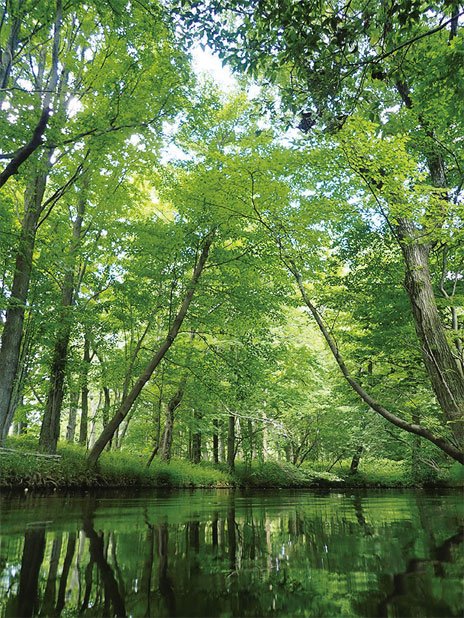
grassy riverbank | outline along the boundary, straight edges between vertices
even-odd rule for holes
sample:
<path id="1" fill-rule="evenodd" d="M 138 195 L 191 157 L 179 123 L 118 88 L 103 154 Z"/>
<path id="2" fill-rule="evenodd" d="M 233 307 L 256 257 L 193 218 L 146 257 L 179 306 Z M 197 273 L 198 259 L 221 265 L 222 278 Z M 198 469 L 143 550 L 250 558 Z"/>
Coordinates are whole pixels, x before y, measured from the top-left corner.
<path id="1" fill-rule="evenodd" d="M 388 460 L 362 462 L 357 475 L 349 474 L 349 462 L 341 462 L 329 474 L 322 464 L 312 467 L 306 466 L 299 468 L 283 462 L 253 463 L 250 468 L 239 462 L 231 475 L 223 465 L 216 466 L 207 462 L 195 465 L 187 461 L 175 459 L 168 463 L 155 459 L 149 468 L 146 467 L 147 455 L 132 454 L 124 451 L 103 453 L 97 468 L 93 470 L 87 467 L 84 449 L 76 445 L 62 444 L 58 450 L 59 459 L 50 459 L 34 454 L 34 445 L 31 441 L 13 438 L 7 443 L 10 450 L 0 454 L 0 488 L 23 488 L 74 489 L 102 487 L 170 487 L 174 488 L 201 487 L 296 488 L 331 487 L 345 488 L 354 487 L 410 487 L 426 485 L 457 486 L 463 482 L 462 467 L 458 464 L 441 474 L 419 481 L 414 478 L 405 462 L 395 462 Z"/>

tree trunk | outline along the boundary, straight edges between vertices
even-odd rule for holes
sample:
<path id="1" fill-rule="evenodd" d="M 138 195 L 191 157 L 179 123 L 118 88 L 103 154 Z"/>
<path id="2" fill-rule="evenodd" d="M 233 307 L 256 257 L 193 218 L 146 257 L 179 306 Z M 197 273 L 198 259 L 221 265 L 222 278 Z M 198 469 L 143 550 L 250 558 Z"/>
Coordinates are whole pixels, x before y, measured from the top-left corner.
<path id="1" fill-rule="evenodd" d="M 48 394 L 40 433 L 39 446 L 43 451 L 55 454 L 60 432 L 60 418 L 62 403 L 64 395 L 64 381 L 70 330 L 68 325 L 64 325 L 63 329 L 55 343 Z"/>
<path id="2" fill-rule="evenodd" d="M 129 414 L 126 417 L 124 423 L 120 426 L 120 430 L 116 439 L 115 444 L 117 450 L 121 450 L 123 442 L 125 438 L 128 428 L 130 422 L 133 417 L 136 407 L 133 407 Z"/>
<path id="3" fill-rule="evenodd" d="M 103 386 L 104 402 L 102 414 L 102 421 L 103 427 L 106 427 L 109 421 L 109 415 L 111 404 L 110 394 L 110 390 L 107 386 Z"/>
<path id="4" fill-rule="evenodd" d="M 200 463 L 201 459 L 201 431 L 195 430 L 192 437 L 192 463 L 196 464 Z M 194 417 L 195 423 L 201 419 L 201 414 L 196 410 L 194 410 Z"/>
<path id="5" fill-rule="evenodd" d="M 446 439 L 436 435 L 423 426 L 408 422 L 388 410 L 375 400 L 352 376 L 342 356 L 334 339 L 325 324 L 318 310 L 312 303 L 306 291 L 301 274 L 298 270 L 294 262 L 290 261 L 287 265 L 289 269 L 295 277 L 302 297 L 311 314 L 315 320 L 341 371 L 344 377 L 351 387 L 364 402 L 368 404 L 370 408 L 394 425 L 408 432 L 419 436 L 431 442 L 441 450 L 460 463 L 464 463 L 464 454 L 461 449 Z"/>
<path id="6" fill-rule="evenodd" d="M 444 414 L 445 420 L 453 436 L 457 446 L 462 449 L 464 445 L 464 381 L 459 371 L 453 354 L 446 338 L 446 334 L 438 312 L 432 285 L 429 267 L 429 247 L 415 239 L 416 231 L 413 225 L 409 221 L 403 220 L 398 223 L 398 230 L 406 268 L 405 285 L 411 304 L 417 336 L 420 342 L 423 359 L 436 397 Z"/>
<path id="7" fill-rule="evenodd" d="M 69 261 L 67 265 L 62 288 L 60 312 L 60 325 L 55 343 L 49 381 L 49 387 L 41 429 L 39 443 L 42 450 L 55 454 L 60 432 L 60 424 L 61 412 L 64 395 L 64 386 L 70 336 L 71 332 L 71 310 L 75 295 L 75 281 L 76 253 L 80 245 L 83 220 L 86 202 L 85 191 L 82 191 L 78 204 L 77 215 L 73 225 L 72 239 L 69 251 Z"/>
<path id="8" fill-rule="evenodd" d="M 363 450 L 365 448 L 361 445 L 359 445 L 356 450 L 353 456 L 350 467 L 350 474 L 355 474 L 358 472 L 358 468 Z"/>
<path id="9" fill-rule="evenodd" d="M 32 341 L 32 337 L 26 327 L 21 344 L 19 357 L 17 374 L 15 379 L 5 426 L 8 428 L 5 433 L 7 433 L 13 421 L 17 407 L 23 400 L 23 393 L 24 385 L 29 369 L 29 354 Z"/>
<path id="10" fill-rule="evenodd" d="M 188 311 L 198 282 L 207 260 L 214 237 L 215 232 L 214 230 L 206 236 L 200 256 L 195 267 L 191 281 L 178 312 L 171 326 L 165 339 L 128 394 L 123 400 L 119 408 L 107 426 L 103 431 L 89 454 L 88 461 L 89 465 L 93 466 L 97 463 L 99 456 L 114 434 L 116 430 L 129 412 L 145 385 L 152 375 L 173 343 L 178 333 Z"/>
<path id="11" fill-rule="evenodd" d="M 23 324 L 26 304 L 32 269 L 32 259 L 35 242 L 37 226 L 41 211 L 43 198 L 46 186 L 47 172 L 39 172 L 25 191 L 25 212 L 21 230 L 15 265 L 11 294 L 9 301 L 1 340 L 0 357 L 0 444 L 8 433 L 10 419 L 8 418 L 14 386 L 17 375 L 23 329 Z"/>
<path id="12" fill-rule="evenodd" d="M 8 181 L 8 179 L 18 172 L 20 166 L 42 145 L 44 136 L 52 110 L 51 105 L 53 96 L 58 85 L 59 73 L 59 57 L 61 33 L 62 21 L 62 0 L 56 0 L 54 31 L 52 43 L 52 59 L 49 77 L 42 104 L 41 114 L 30 139 L 27 143 L 16 151 L 7 165 L 0 173 L 0 188 Z"/>
<path id="13" fill-rule="evenodd" d="M 213 460 L 214 464 L 218 464 L 219 462 L 219 424 L 218 419 L 214 419 L 213 422 L 214 431 L 213 436 Z"/>
<path id="14" fill-rule="evenodd" d="M 235 417 L 233 414 L 229 414 L 228 421 L 227 447 L 227 465 L 230 472 L 233 472 L 235 467 Z"/>
<path id="15" fill-rule="evenodd" d="M 166 411 L 166 418 L 161 445 L 160 456 L 162 460 L 167 461 L 171 460 L 171 454 L 173 430 L 174 418 L 175 412 L 181 403 L 184 394 L 186 378 L 184 378 L 175 394 L 172 397 L 168 403 Z"/>
<path id="16" fill-rule="evenodd" d="M 0 109 L 2 108 L 7 92 L 8 81 L 10 76 L 14 58 L 15 58 L 19 41 L 21 22 L 21 16 L 17 14 L 15 15 L 10 14 L 11 24 L 7 43 L 0 59 Z"/>
<path id="17" fill-rule="evenodd" d="M 80 423 L 79 444 L 86 446 L 88 434 L 88 422 L 89 398 L 88 377 L 91 359 L 90 354 L 90 341 L 87 332 L 84 336 L 83 369 L 82 378 L 81 401 L 81 416 Z"/>
<path id="18" fill-rule="evenodd" d="M 77 413 L 79 398 L 79 390 L 73 391 L 72 389 L 69 396 L 69 412 L 67 429 L 66 434 L 66 440 L 71 443 L 74 442 L 75 436 Z"/>

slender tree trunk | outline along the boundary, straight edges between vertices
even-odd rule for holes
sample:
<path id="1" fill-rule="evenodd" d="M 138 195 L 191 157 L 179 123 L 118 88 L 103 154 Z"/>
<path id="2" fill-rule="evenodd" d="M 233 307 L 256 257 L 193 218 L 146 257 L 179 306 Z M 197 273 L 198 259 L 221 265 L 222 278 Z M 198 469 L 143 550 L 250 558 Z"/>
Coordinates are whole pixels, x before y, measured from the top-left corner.
<path id="1" fill-rule="evenodd" d="M 11 25 L 7 44 L 0 58 L 0 110 L 2 107 L 6 96 L 8 83 L 11 72 L 14 57 L 15 57 L 20 35 L 21 17 L 17 7 L 17 14 L 13 17 L 10 13 Z"/>
<path id="2" fill-rule="evenodd" d="M 71 443 L 74 442 L 75 436 L 77 415 L 77 411 L 79 399 L 79 390 L 71 390 L 69 397 L 69 412 L 67 429 L 66 436 L 66 440 Z"/>
<path id="3" fill-rule="evenodd" d="M 58 65 L 59 57 L 62 21 L 62 4 L 61 0 L 56 0 L 56 5 L 54 29 L 54 33 L 52 45 L 52 57 L 50 73 L 42 105 L 41 113 L 35 128 L 29 141 L 23 146 L 16 151 L 11 159 L 4 169 L 0 173 L 0 188 L 8 181 L 8 179 L 18 172 L 20 166 L 42 145 L 45 131 L 47 127 L 51 113 L 51 107 L 52 97 L 58 85 L 59 73 L 59 67 Z"/>
<path id="4" fill-rule="evenodd" d="M 429 247 L 415 239 L 416 231 L 409 221 L 403 220 L 398 224 L 398 228 L 406 269 L 405 286 L 410 300 L 417 334 L 421 347 L 422 354 L 432 387 L 457 446 L 462 449 L 464 445 L 464 381 L 457 366 L 455 358 L 448 343 L 443 325 L 438 312 L 429 269 Z"/>
<path id="5" fill-rule="evenodd" d="M 122 448 L 122 445 L 128 429 L 129 424 L 133 417 L 136 409 L 135 405 L 130 412 L 126 417 L 125 421 L 123 423 L 120 427 L 120 430 L 116 442 L 116 449 L 119 450 Z"/>
<path id="6" fill-rule="evenodd" d="M 358 471 L 358 469 L 362 453 L 364 449 L 363 445 L 359 445 L 356 450 L 353 456 L 350 467 L 350 474 L 356 474 Z"/>
<path id="7" fill-rule="evenodd" d="M 147 382 L 164 357 L 176 338 L 190 306 L 193 296 L 202 272 L 207 261 L 209 253 L 214 237 L 214 230 L 205 239 L 202 250 L 194 270 L 190 284 L 176 316 L 171 326 L 165 339 L 130 391 L 121 403 L 119 408 L 107 426 L 102 432 L 89 454 L 88 460 L 89 466 L 95 466 L 101 453 L 111 439 L 115 432 L 130 410 Z"/>
<path id="8" fill-rule="evenodd" d="M 214 431 L 213 436 L 213 460 L 214 464 L 218 464 L 219 462 L 219 423 L 218 419 L 214 419 L 213 422 Z"/>
<path id="9" fill-rule="evenodd" d="M 69 260 L 67 265 L 62 288 L 60 314 L 60 325 L 55 343 L 49 381 L 49 387 L 41 429 L 39 443 L 40 448 L 46 452 L 55 453 L 60 432 L 60 426 L 61 412 L 64 395 L 64 387 L 69 343 L 71 331 L 71 310 L 76 292 L 75 285 L 76 253 L 80 246 L 83 220 L 86 201 L 85 191 L 82 191 L 78 204 L 77 215 L 73 225 L 72 239 L 69 251 Z"/>
<path id="10" fill-rule="evenodd" d="M 186 377 L 184 377 L 178 389 L 167 404 L 165 425 L 161 442 L 160 456 L 162 460 L 167 461 L 171 460 L 171 455 L 173 431 L 175 412 L 181 403 L 184 395 Z"/>
<path id="11" fill-rule="evenodd" d="M 228 421 L 227 447 L 227 465 L 230 472 L 233 472 L 235 468 L 235 417 L 233 414 L 229 414 Z"/>
<path id="12" fill-rule="evenodd" d="M 86 332 L 84 338 L 83 365 L 81 399 L 81 416 L 80 423 L 79 444 L 86 446 L 88 434 L 88 423 L 89 401 L 88 377 L 91 359 L 90 354 L 90 340 Z"/>
<path id="13" fill-rule="evenodd" d="M 6 437 L 9 427 L 8 418 L 15 381 L 17 376 L 23 330 L 23 322 L 32 269 L 32 258 L 34 249 L 37 226 L 41 211 L 42 202 L 46 186 L 47 172 L 39 172 L 31 182 L 25 193 L 25 212 L 20 235 L 10 299 L 8 305 L 1 341 L 0 356 L 0 443 Z"/>
<path id="14" fill-rule="evenodd" d="M 29 369 L 29 355 L 32 339 L 31 333 L 28 333 L 28 329 L 26 327 L 20 348 L 20 354 L 18 362 L 18 367 L 17 374 L 15 379 L 5 426 L 9 429 L 13 421 L 16 410 L 18 406 L 23 400 L 23 391 L 24 385 Z"/>
<path id="15" fill-rule="evenodd" d="M 107 386 L 103 386 L 104 401 L 102 415 L 102 421 L 103 427 L 106 427 L 109 421 L 109 417 L 110 409 L 111 405 L 110 390 Z"/>
<path id="16" fill-rule="evenodd" d="M 200 463 L 201 459 L 201 432 L 197 430 L 192 434 L 192 463 L 196 464 Z M 198 422 L 201 418 L 201 414 L 196 410 L 194 410 L 194 420 Z"/>
<path id="17" fill-rule="evenodd" d="M 250 462 L 250 465 L 253 459 L 254 449 L 253 423 L 251 419 L 247 419 L 247 434 L 248 450 Z"/>
<path id="18" fill-rule="evenodd" d="M 459 365 L 459 360 L 454 357 L 445 332 L 437 307 L 431 279 L 429 262 L 430 246 L 425 240 L 424 231 L 417 229 L 413 222 L 401 218 L 396 224 L 398 236 L 405 264 L 405 287 L 410 300 L 416 331 L 421 347 L 422 354 L 434 393 L 441 408 L 446 422 L 453 436 L 456 446 L 462 451 L 464 447 L 464 380 Z M 445 206 L 448 199 L 446 190 L 447 182 L 445 162 L 441 153 L 437 150 L 434 142 L 434 150 L 424 153 L 426 159 L 432 185 L 439 189 L 443 189 L 443 199 Z M 403 102 L 408 109 L 414 107 L 408 84 L 397 80 L 396 88 Z M 419 116 L 420 125 L 429 139 L 433 136 L 433 129 Z M 450 39 L 454 36 L 452 29 Z"/>

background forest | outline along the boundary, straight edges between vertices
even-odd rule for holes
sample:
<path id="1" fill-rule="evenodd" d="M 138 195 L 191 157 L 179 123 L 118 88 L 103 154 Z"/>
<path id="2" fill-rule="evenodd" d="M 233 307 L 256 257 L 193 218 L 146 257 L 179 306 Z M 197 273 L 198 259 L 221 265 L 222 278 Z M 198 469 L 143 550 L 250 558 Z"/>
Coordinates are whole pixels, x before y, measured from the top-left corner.
<path id="1" fill-rule="evenodd" d="M 404 470 L 414 482 L 433 479 L 463 460 L 464 412 L 463 297 L 464 67 L 463 6 L 454 0 L 318 1 L 217 0 L 165 2 L 3 0 L 0 17 L 0 264 L 1 274 L 0 427 L 3 446 L 48 452 L 85 452 L 90 468 L 102 457 L 132 457 L 141 468 L 160 461 L 210 462 L 230 471 L 276 460 L 299 468 L 335 471 L 342 464 L 354 474 L 364 461 L 380 461 L 383 469 Z M 225 90 L 192 68 L 191 49 L 201 44 L 215 52 L 237 75 L 236 87 Z"/>

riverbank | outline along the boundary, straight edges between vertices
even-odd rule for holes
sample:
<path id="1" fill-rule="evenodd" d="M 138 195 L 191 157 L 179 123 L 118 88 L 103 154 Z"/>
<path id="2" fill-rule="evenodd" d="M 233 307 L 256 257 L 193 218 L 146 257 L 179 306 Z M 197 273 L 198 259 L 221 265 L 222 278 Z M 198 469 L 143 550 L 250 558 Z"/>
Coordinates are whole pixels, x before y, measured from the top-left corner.
<path id="1" fill-rule="evenodd" d="M 244 487 L 258 489 L 287 488 L 398 488 L 431 486 L 440 487 L 460 487 L 463 482 L 462 467 L 458 464 L 438 474 L 419 480 L 411 475 L 407 463 L 387 460 L 362 462 L 356 475 L 350 473 L 348 462 L 342 462 L 331 472 L 325 471 L 322 464 L 318 464 L 317 469 L 306 466 L 298 468 L 285 462 L 253 463 L 250 467 L 238 462 L 234 472 L 230 474 L 224 465 L 214 465 L 208 462 L 197 464 L 175 458 L 169 463 L 155 459 L 147 469 L 147 454 L 134 454 L 122 451 L 103 453 L 96 469 L 89 469 L 86 462 L 86 451 L 79 446 L 66 444 L 59 446 L 57 459 L 44 457 L 33 451 L 30 443 L 13 440 L 7 445 L 11 448 L 0 453 L 0 489 L 74 489 L 139 487 L 168 488 L 223 488 Z"/>

